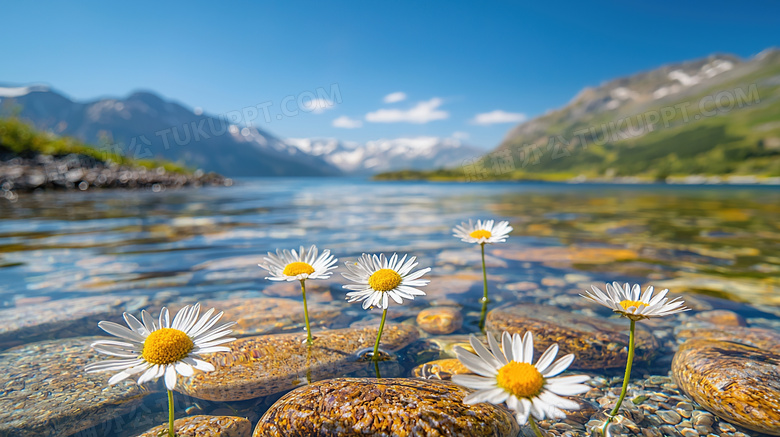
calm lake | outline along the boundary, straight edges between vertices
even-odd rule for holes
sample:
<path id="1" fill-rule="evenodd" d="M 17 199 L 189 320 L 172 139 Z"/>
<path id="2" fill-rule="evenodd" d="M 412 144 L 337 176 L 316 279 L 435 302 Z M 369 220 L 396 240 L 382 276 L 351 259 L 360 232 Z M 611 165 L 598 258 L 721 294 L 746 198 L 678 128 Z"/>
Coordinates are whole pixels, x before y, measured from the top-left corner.
<path id="1" fill-rule="evenodd" d="M 257 266 L 267 251 L 313 245 L 333 251 L 341 266 L 329 281 L 311 281 L 310 303 L 336 307 L 350 320 L 340 327 L 376 324 L 381 311 L 363 311 L 359 303 L 347 305 L 341 288 L 343 263 L 364 253 L 406 253 L 419 257 L 420 267 L 432 267 L 427 294 L 401 306 L 391 304 L 391 323 L 413 323 L 418 312 L 433 305 L 461 307 L 464 326 L 450 336 L 439 336 L 400 351 L 397 365 L 386 370 L 393 376 L 410 376 L 413 367 L 427 360 L 446 357 L 449 343 L 463 342 L 467 334 L 477 332 L 482 284 L 478 245 L 468 245 L 453 237 L 451 227 L 470 218 L 506 219 L 515 228 L 507 242 L 486 247 L 492 309 L 505 304 L 530 303 L 553 306 L 586 316 L 610 314 L 577 296 L 592 283 L 602 288 L 607 281 L 627 281 L 669 289 L 672 295 L 682 295 L 697 310 L 727 309 L 742 315 L 751 326 L 780 330 L 780 191 L 775 187 L 726 187 L 579 185 L 534 183 L 465 183 L 373 182 L 356 179 L 244 179 L 229 188 L 209 188 L 159 192 L 137 191 L 57 192 L 23 195 L 14 203 L 0 201 L 0 308 L 34 314 L 37 307 L 59 301 L 63 319 L 88 320 L 90 325 L 73 333 L 40 331 L 23 338 L 5 338 L 2 349 L 48 339 L 101 334 L 93 320 L 80 316 L 86 298 L 102 303 L 107 295 L 123 298 L 123 307 L 137 314 L 144 307 L 156 313 L 160 306 L 180 307 L 184 303 L 270 297 L 301 300 L 297 284 L 280 284 L 265 280 L 266 272 Z M 665 352 L 651 363 L 639 364 L 636 377 L 667 377 L 675 342 L 674 327 L 691 316 L 683 315 L 650 325 Z M 187 398 L 185 407 L 207 412 L 227 410 L 262 413 L 261 405 L 206 403 Z M 95 425 L 96 435 L 131 435 L 139 427 L 127 426 L 107 433 L 106 422 Z M 606 382 L 623 374 L 620 367 L 605 371 L 590 370 Z M 298 322 L 282 330 L 302 333 L 303 325 Z M 3 324 L 34 324 L 33 320 L 3 320 Z"/>

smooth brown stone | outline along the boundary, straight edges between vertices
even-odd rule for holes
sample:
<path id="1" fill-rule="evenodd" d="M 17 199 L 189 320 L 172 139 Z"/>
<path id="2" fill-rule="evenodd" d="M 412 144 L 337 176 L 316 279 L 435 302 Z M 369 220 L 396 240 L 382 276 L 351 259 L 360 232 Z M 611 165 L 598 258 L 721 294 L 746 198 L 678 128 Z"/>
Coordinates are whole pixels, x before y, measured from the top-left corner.
<path id="1" fill-rule="evenodd" d="M 34 343 L 8 350 L 0 354 L 0 436 L 38 437 L 47 436 L 68 436 L 133 410 L 141 404 L 143 397 L 152 392 L 153 385 L 138 386 L 133 380 L 123 381 L 113 386 L 108 386 L 108 379 L 119 371 L 111 371 L 87 374 L 84 370 L 85 365 L 111 358 L 93 351 L 89 344 L 100 339 L 104 340 L 108 337 L 79 337 L 81 338 L 56 340 Z"/>
<path id="2" fill-rule="evenodd" d="M 460 309 L 452 307 L 432 307 L 421 311 L 417 316 L 416 320 L 419 327 L 424 331 L 431 334 L 449 334 L 458 330 L 462 327 L 463 319 Z"/>
<path id="3" fill-rule="evenodd" d="M 464 366 L 458 359 L 454 358 L 436 360 L 417 366 L 411 370 L 414 377 L 429 379 L 434 378 L 444 380 L 450 380 L 452 375 L 472 373 L 469 369 Z"/>
<path id="4" fill-rule="evenodd" d="M 223 320 L 236 322 L 232 335 L 245 336 L 295 331 L 300 332 L 305 329 L 304 310 L 302 300 L 279 298 L 234 298 L 234 299 L 206 301 L 201 304 L 202 310 L 207 310 L 212 307 L 224 312 Z M 308 302 L 309 319 L 312 330 L 321 327 L 346 327 L 351 318 L 344 314 L 343 308 L 324 304 Z"/>
<path id="5" fill-rule="evenodd" d="M 750 346 L 728 341 L 694 339 L 687 341 L 680 346 L 672 361 L 672 375 L 675 381 L 684 392 L 708 411 L 729 422 L 757 431 L 772 435 L 780 435 L 780 354 L 774 353 Z"/>
<path id="6" fill-rule="evenodd" d="M 736 342 L 774 352 L 780 353 L 780 332 L 768 329 L 760 328 L 735 327 L 721 328 L 702 328 L 684 329 L 677 333 L 677 337 L 683 339 L 701 339 L 718 340 Z"/>
<path id="7" fill-rule="evenodd" d="M 178 437 L 249 437 L 251 433 L 251 422 L 245 418 L 229 416 L 217 416 L 197 415 L 174 420 L 174 431 Z M 168 425 L 164 424 L 151 429 L 138 437 L 168 437 Z"/>
<path id="8" fill-rule="evenodd" d="M 290 390 L 309 380 L 314 381 L 340 376 L 371 364 L 357 360 L 357 351 L 368 348 L 373 348 L 379 326 L 369 327 L 332 330 L 317 333 L 313 344 L 310 348 L 305 344 L 306 334 L 277 334 L 242 338 L 228 344 L 232 351 L 209 354 L 207 360 L 217 368 L 213 372 L 199 373 L 189 378 L 181 378 L 176 390 L 197 398 L 215 401 L 234 401 L 250 399 Z M 418 338 L 419 334 L 415 326 L 402 324 L 385 326 L 380 345 L 383 350 L 395 351 L 407 345 Z"/>
<path id="9" fill-rule="evenodd" d="M 254 430 L 253 437 L 356 436 L 372 435 L 377 436 L 517 436 L 520 429 L 511 413 L 503 407 L 485 403 L 466 405 L 461 401 L 471 390 L 446 381 L 395 378 L 387 379 L 361 378 L 344 378 L 322 381 L 296 389 L 278 400 L 262 417 Z"/>
<path id="10" fill-rule="evenodd" d="M 735 312 L 727 310 L 713 310 L 711 311 L 706 311 L 695 314 L 694 318 L 705 322 L 724 327 L 745 327 L 747 324 L 744 318 Z"/>
<path id="11" fill-rule="evenodd" d="M 488 312 L 486 328 L 497 336 L 506 331 L 512 334 L 517 333 L 522 335 L 530 330 L 534 335 L 535 360 L 553 343 L 557 343 L 560 349 L 559 356 L 571 353 L 576 357 L 570 368 L 577 369 L 591 369 L 625 367 L 627 358 L 629 337 L 629 319 L 612 319 L 591 317 L 545 305 L 522 304 L 498 308 Z M 634 361 L 647 361 L 660 346 L 654 336 L 638 322 L 636 326 L 636 347 Z"/>

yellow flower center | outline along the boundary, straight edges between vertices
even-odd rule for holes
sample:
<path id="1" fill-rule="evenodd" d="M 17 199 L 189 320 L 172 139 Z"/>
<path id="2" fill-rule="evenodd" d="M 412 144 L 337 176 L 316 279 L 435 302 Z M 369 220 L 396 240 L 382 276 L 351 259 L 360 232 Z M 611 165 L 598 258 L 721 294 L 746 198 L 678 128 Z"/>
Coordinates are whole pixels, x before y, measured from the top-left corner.
<path id="1" fill-rule="evenodd" d="M 378 291 L 386 292 L 392 290 L 402 283 L 402 278 L 398 273 L 391 269 L 380 269 L 371 275 L 368 281 L 371 288 Z"/>
<path id="2" fill-rule="evenodd" d="M 284 267 L 283 274 L 287 276 L 296 276 L 300 274 L 311 274 L 315 271 L 313 267 L 309 264 L 304 262 L 293 262 Z"/>
<path id="3" fill-rule="evenodd" d="M 492 235 L 490 231 L 480 229 L 474 231 L 470 233 L 470 237 L 478 239 L 481 238 L 490 238 Z"/>
<path id="4" fill-rule="evenodd" d="M 646 306 L 646 304 L 640 301 L 624 300 L 620 302 L 620 304 L 623 308 L 623 309 L 627 311 L 632 306 L 638 309 L 644 306 Z"/>
<path id="5" fill-rule="evenodd" d="M 529 398 L 538 395 L 541 391 L 544 384 L 544 379 L 540 372 L 531 364 L 512 361 L 500 368 L 497 377 L 497 385 L 519 398 Z"/>
<path id="6" fill-rule="evenodd" d="M 194 343 L 187 334 L 180 330 L 171 328 L 162 328 L 151 333 L 145 340 L 142 355 L 143 359 L 150 363 L 160 365 L 167 365 L 178 361 L 188 356 L 194 347 Z"/>

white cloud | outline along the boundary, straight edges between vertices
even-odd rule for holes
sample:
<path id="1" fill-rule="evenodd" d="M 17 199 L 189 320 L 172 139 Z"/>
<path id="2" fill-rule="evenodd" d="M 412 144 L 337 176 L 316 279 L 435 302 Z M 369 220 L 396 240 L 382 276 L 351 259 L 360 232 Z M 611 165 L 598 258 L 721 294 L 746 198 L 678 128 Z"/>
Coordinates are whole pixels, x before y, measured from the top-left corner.
<path id="1" fill-rule="evenodd" d="M 303 107 L 301 108 L 303 111 L 310 112 L 317 114 L 321 113 L 329 109 L 331 109 L 335 106 L 334 102 L 327 99 L 321 98 L 315 98 L 317 99 L 305 100 L 301 102 Z"/>
<path id="2" fill-rule="evenodd" d="M 387 95 L 383 98 L 384 103 L 393 103 L 402 101 L 406 99 L 407 97 L 406 93 L 402 92 L 394 92 L 392 93 Z"/>
<path id="3" fill-rule="evenodd" d="M 467 132 L 459 131 L 455 131 L 451 136 L 452 138 L 460 140 L 466 140 L 470 138 L 470 134 Z"/>
<path id="4" fill-rule="evenodd" d="M 472 124 L 483 125 L 487 125 L 505 123 L 518 123 L 526 120 L 527 118 L 525 114 L 521 113 L 512 113 L 501 110 L 495 110 L 490 112 L 478 114 L 470 121 Z"/>
<path id="5" fill-rule="evenodd" d="M 381 123 L 405 122 L 419 124 L 424 124 L 436 120 L 446 119 L 450 117 L 448 112 L 437 109 L 444 102 L 439 98 L 433 98 L 427 101 L 418 102 L 415 106 L 407 110 L 391 109 L 382 109 L 366 114 L 365 119 L 370 122 Z"/>
<path id="6" fill-rule="evenodd" d="M 341 116 L 333 120 L 332 125 L 334 127 L 350 129 L 360 128 L 363 124 L 361 120 L 356 119 L 352 119 L 347 116 Z"/>

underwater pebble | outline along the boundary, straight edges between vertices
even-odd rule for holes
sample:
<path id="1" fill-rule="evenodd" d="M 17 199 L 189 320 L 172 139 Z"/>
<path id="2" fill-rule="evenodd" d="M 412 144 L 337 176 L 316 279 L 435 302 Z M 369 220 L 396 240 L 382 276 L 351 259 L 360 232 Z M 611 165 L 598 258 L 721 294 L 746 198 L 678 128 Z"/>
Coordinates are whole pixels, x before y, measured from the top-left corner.
<path id="1" fill-rule="evenodd" d="M 138 386 L 133 380 L 123 381 L 113 386 L 108 386 L 108 379 L 116 372 L 88 373 L 83 371 L 86 364 L 103 360 L 107 357 L 96 352 L 89 346 L 93 342 L 107 337 L 79 337 L 81 338 L 56 340 L 34 343 L 8 350 L 0 354 L 0 436 L 30 437 L 66 436 L 80 431 L 127 412 L 138 406 L 144 396 L 152 392 L 151 385 Z"/>
<path id="2" fill-rule="evenodd" d="M 719 340 L 735 342 L 775 352 L 780 354 L 780 332 L 768 329 L 760 328 L 731 327 L 727 328 L 711 328 L 683 329 L 677 333 L 677 337 L 681 339 L 698 339 Z"/>
<path id="3" fill-rule="evenodd" d="M 176 390 L 200 399 L 216 401 L 235 401 L 255 398 L 289 390 L 309 381 L 316 381 L 341 375 L 371 365 L 357 359 L 357 352 L 364 349 L 373 348 L 379 326 L 370 327 L 330 330 L 316 333 L 314 343 L 309 349 L 305 343 L 305 334 L 277 334 L 242 338 L 225 345 L 231 348 L 231 352 L 220 352 L 208 355 L 206 359 L 215 366 L 217 370 L 207 373 L 199 373 L 189 378 L 181 378 Z M 399 325 L 389 324 L 384 329 L 380 345 L 383 350 L 395 351 L 417 339 L 419 334 L 415 326 L 403 324 Z"/>
<path id="4" fill-rule="evenodd" d="M 428 379 L 434 378 L 442 380 L 450 380 L 452 375 L 459 374 L 473 373 L 457 359 L 451 358 L 449 359 L 442 359 L 429 362 L 419 365 L 412 369 L 412 375 L 419 378 Z"/>
<path id="5" fill-rule="evenodd" d="M 754 347 L 726 341 L 694 339 L 681 345 L 675 356 L 672 366 L 673 377 L 688 396 L 708 410 L 719 417 L 749 429 L 773 435 L 780 435 L 780 355 Z M 720 425 L 722 432 L 725 425 L 721 421 Z"/>
<path id="6" fill-rule="evenodd" d="M 697 313 L 693 317 L 699 320 L 718 326 L 743 327 L 747 326 L 745 319 L 740 315 L 732 311 L 726 310 L 713 310 L 709 311 L 705 311 Z"/>
<path id="7" fill-rule="evenodd" d="M 485 403 L 466 405 L 461 400 L 472 391 L 447 381 L 415 379 L 341 378 L 317 382 L 294 390 L 281 398 L 261 418 L 253 433 L 253 437 L 270 437 L 285 436 L 289 437 L 318 435 L 359 436 L 369 435 L 382 436 L 438 436 L 447 435 L 470 436 L 516 436 L 520 429 L 511 413 L 503 407 Z"/>
<path id="8" fill-rule="evenodd" d="M 615 322 L 601 318 L 594 318 L 546 305 L 523 304 L 497 308 L 489 312 L 487 318 L 486 329 L 498 334 L 504 331 L 523 334 L 527 330 L 532 330 L 534 337 L 534 345 L 537 350 L 543 351 L 553 343 L 557 343 L 560 348 L 560 355 L 574 353 L 576 357 L 571 367 L 573 369 L 599 369 L 615 367 L 624 367 L 627 359 L 628 331 L 627 323 Z M 638 323 L 635 357 L 635 363 L 646 360 L 660 347 L 654 336 Z"/>
<path id="9" fill-rule="evenodd" d="M 234 298 L 225 300 L 211 300 L 200 303 L 203 309 L 215 308 L 219 311 L 224 311 L 223 320 L 236 321 L 232 335 L 245 336 L 294 331 L 301 332 L 305 327 L 302 302 L 298 300 L 281 298 Z M 327 327 L 334 328 L 347 326 L 351 318 L 342 308 L 332 305 L 309 302 L 307 306 L 309 314 L 310 324 L 313 329 L 317 327 Z"/>
<path id="10" fill-rule="evenodd" d="M 146 303 L 147 299 L 139 297 L 108 296 L 93 296 L 84 298 L 62 299 L 0 310 L 0 342 L 0 349 L 37 341 L 49 340 L 57 338 L 74 337 L 89 335 L 98 335 L 104 332 L 97 327 L 98 322 L 104 320 L 112 321 L 123 324 L 122 312 L 131 310 Z"/>
<path id="11" fill-rule="evenodd" d="M 460 309 L 453 307 L 432 307 L 423 310 L 417 315 L 416 320 L 419 327 L 424 331 L 431 334 L 449 334 L 458 330 L 462 327 L 463 321 L 463 317 Z"/>
<path id="12" fill-rule="evenodd" d="M 177 437 L 249 437 L 251 432 L 251 422 L 245 418 L 228 416 L 214 416 L 198 415 L 178 419 L 174 421 L 174 429 Z M 163 436 L 167 437 L 168 425 L 164 424 L 151 429 L 138 437 L 158 437 L 162 434 Z"/>

